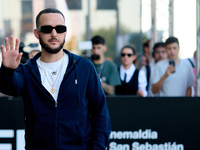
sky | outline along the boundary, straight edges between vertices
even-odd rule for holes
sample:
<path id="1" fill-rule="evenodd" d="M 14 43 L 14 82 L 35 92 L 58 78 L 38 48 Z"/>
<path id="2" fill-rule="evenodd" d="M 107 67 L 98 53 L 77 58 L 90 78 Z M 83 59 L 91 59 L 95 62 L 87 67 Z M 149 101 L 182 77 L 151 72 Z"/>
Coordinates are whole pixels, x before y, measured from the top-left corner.
<path id="1" fill-rule="evenodd" d="M 178 38 L 179 40 L 180 46 L 180 50 L 179 57 L 181 58 L 185 58 L 192 57 L 193 53 L 196 49 L 196 0 L 174 0 L 174 36 Z M 156 0 L 157 2 L 157 29 L 160 30 L 164 29 L 164 31 L 166 31 L 164 35 L 164 41 L 168 36 L 168 0 Z M 142 0 L 142 31 L 145 32 L 151 29 L 151 0 Z"/>

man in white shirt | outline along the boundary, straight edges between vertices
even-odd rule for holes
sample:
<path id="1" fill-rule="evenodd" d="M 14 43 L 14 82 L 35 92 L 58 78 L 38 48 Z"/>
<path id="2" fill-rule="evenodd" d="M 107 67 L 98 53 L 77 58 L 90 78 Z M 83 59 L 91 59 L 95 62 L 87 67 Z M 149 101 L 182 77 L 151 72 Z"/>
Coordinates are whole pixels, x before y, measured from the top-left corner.
<path id="1" fill-rule="evenodd" d="M 154 72 L 154 68 L 157 62 L 161 61 L 162 60 L 167 58 L 167 54 L 165 50 L 165 43 L 163 42 L 158 42 L 154 44 L 152 56 L 154 57 L 152 58 L 150 64 L 149 62 L 149 66 L 143 66 L 142 65 L 141 70 L 144 70 L 147 77 L 147 85 L 148 83 L 147 87 L 148 95 L 150 97 L 156 96 L 156 94 L 153 94 L 152 90 L 151 92 L 152 84 L 153 76 Z"/>
<path id="2" fill-rule="evenodd" d="M 154 72 L 152 91 L 154 94 L 158 93 L 158 96 L 191 96 L 191 87 L 193 86 L 193 82 L 194 78 L 193 75 L 192 68 L 186 60 L 182 60 L 178 58 L 179 50 L 179 42 L 177 38 L 175 37 L 169 37 L 166 41 L 165 43 L 166 51 L 168 55 L 168 59 L 163 60 L 157 63 L 155 67 L 155 74 Z M 168 63 L 173 60 L 174 61 L 174 65 Z"/>

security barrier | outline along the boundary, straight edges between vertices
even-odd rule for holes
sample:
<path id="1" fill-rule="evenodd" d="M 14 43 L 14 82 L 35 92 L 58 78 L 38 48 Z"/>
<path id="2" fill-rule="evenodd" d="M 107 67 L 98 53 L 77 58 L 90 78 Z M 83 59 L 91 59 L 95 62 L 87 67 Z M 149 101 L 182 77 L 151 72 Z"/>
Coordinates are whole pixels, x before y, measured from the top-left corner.
<path id="1" fill-rule="evenodd" d="M 110 141 L 107 149 L 110 150 L 196 150 L 200 149 L 199 139 L 200 131 L 200 99 L 197 97 L 189 98 L 191 97 L 165 97 L 149 98 L 131 97 L 128 96 L 124 97 L 107 97 L 107 101 L 111 118 L 112 131 L 110 137 Z M 20 150 L 24 149 L 24 141 L 23 106 L 23 102 L 21 98 L 8 98 L 0 98 L 0 150 Z"/>

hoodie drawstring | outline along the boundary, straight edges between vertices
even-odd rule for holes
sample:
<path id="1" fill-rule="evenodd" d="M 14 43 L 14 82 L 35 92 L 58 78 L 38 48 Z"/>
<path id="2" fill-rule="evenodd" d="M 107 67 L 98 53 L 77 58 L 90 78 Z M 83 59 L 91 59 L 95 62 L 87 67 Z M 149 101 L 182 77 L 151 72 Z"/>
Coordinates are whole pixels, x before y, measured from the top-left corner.
<path id="1" fill-rule="evenodd" d="M 78 75 L 77 77 L 78 72 L 75 60 L 74 59 L 75 71 L 75 83 L 77 86 L 77 94 L 78 92 L 77 97 L 78 106 L 80 106 L 80 100 L 79 97 L 80 99 L 79 93 L 80 95 L 79 91 L 78 80 Z"/>

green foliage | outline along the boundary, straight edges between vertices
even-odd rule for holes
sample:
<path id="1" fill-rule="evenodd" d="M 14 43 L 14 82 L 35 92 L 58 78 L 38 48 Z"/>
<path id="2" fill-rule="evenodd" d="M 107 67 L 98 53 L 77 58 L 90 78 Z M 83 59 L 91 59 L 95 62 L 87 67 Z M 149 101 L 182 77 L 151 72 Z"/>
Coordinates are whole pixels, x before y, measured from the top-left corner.
<path id="1" fill-rule="evenodd" d="M 92 35 L 93 36 L 98 35 L 102 36 L 105 40 L 106 41 L 105 45 L 107 46 L 107 51 L 105 53 L 105 57 L 109 57 L 109 58 L 113 59 L 113 58 L 115 54 L 115 43 L 116 33 L 116 29 L 113 27 L 111 27 L 107 29 L 105 28 L 101 28 L 98 30 L 93 30 Z"/>
<path id="2" fill-rule="evenodd" d="M 131 33 L 130 36 L 129 42 L 130 44 L 135 46 L 137 50 L 137 52 L 142 53 L 142 42 L 148 39 L 146 34 L 142 34 L 142 40 L 141 38 L 141 34 L 139 33 Z"/>
<path id="3" fill-rule="evenodd" d="M 105 53 L 105 57 L 108 57 L 112 59 L 114 58 L 116 51 L 116 29 L 115 27 L 111 27 L 109 28 L 101 28 L 97 30 L 95 30 L 92 32 L 92 36 L 99 35 L 105 38 L 107 48 L 108 48 L 106 52 Z M 124 34 L 129 33 L 129 30 L 125 27 L 121 25 L 120 24 L 120 29 L 119 34 Z"/>
<path id="4" fill-rule="evenodd" d="M 105 57 L 108 57 L 112 59 L 113 60 L 115 56 L 116 50 L 116 29 L 115 27 L 112 27 L 108 28 L 101 28 L 97 30 L 93 30 L 92 35 L 92 36 L 99 35 L 105 38 L 107 48 L 108 48 L 106 52 L 105 53 Z M 147 39 L 147 36 L 143 34 L 142 40 L 140 37 L 140 33 L 131 33 L 129 29 L 122 25 L 120 25 L 119 34 L 120 35 L 129 35 L 129 44 L 134 45 L 136 47 L 137 51 L 142 51 L 141 49 L 142 47 L 141 42 L 145 39 Z"/>

